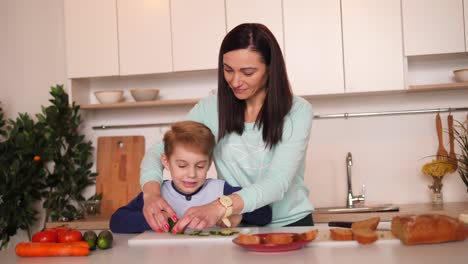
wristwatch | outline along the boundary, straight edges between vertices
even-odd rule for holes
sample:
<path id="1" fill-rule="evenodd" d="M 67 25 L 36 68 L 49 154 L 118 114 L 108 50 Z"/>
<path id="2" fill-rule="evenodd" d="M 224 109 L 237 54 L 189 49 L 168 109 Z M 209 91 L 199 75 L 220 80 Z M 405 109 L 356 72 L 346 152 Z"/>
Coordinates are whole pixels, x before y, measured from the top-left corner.
<path id="1" fill-rule="evenodd" d="M 231 227 L 231 223 L 228 217 L 232 215 L 232 210 L 233 210 L 232 206 L 233 204 L 232 199 L 228 196 L 223 195 L 218 198 L 219 203 L 226 209 L 225 213 L 222 219 L 221 219 L 224 224 L 228 227 Z"/>

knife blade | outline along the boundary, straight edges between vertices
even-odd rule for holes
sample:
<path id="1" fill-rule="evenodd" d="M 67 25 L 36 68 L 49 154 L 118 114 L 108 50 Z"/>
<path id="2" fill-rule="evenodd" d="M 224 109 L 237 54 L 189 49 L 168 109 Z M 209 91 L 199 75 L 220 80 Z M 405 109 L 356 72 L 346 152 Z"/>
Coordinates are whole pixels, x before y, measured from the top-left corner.
<path id="1" fill-rule="evenodd" d="M 330 221 L 332 222 L 328 222 L 328 226 L 330 227 L 334 227 L 351 228 L 353 223 L 354 222 L 342 221 Z M 389 221 L 380 221 L 377 227 L 378 230 L 390 230 L 391 228 L 391 222 Z"/>
<path id="2" fill-rule="evenodd" d="M 336 227 L 351 228 L 353 222 L 339 221 L 332 221 L 328 223 L 328 226 L 331 227 Z"/>

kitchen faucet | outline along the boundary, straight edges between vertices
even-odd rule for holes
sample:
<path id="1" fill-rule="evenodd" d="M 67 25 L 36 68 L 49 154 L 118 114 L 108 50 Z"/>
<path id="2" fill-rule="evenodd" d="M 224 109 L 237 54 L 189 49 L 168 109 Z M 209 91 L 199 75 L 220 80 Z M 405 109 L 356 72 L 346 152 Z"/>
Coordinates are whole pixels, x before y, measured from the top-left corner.
<path id="1" fill-rule="evenodd" d="M 346 203 L 347 208 L 351 208 L 355 207 L 355 203 L 364 203 L 365 199 L 365 195 L 363 194 L 356 196 L 353 195 L 352 186 L 351 170 L 352 164 L 352 156 L 350 152 L 349 151 L 346 158 L 347 172 L 347 183 L 348 187 L 347 198 L 347 205 Z M 363 184 L 363 188 L 364 190 L 364 186 Z"/>

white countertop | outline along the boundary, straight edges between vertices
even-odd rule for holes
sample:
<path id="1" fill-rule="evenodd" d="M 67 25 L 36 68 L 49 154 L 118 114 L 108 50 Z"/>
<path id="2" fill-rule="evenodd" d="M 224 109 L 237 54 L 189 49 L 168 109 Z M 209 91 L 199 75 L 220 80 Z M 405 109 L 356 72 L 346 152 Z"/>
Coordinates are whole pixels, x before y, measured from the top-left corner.
<path id="1" fill-rule="evenodd" d="M 220 242 L 204 242 L 190 241 L 186 243 L 176 244 L 172 243 L 155 245 L 128 245 L 128 240 L 138 235 L 132 234 L 115 234 L 113 248 L 106 250 L 96 250 L 86 257 L 51 257 L 27 258 L 15 256 L 13 244 L 9 249 L 0 252 L 0 263 L 43 264 L 65 263 L 78 264 L 101 264 L 105 263 L 120 264 L 133 263 L 144 264 L 167 263 L 171 264 L 182 263 L 198 264 L 219 263 L 239 263 L 246 264 L 253 263 L 257 264 L 266 263 L 270 264 L 301 263 L 313 264 L 320 263 L 344 263 L 374 264 L 391 263 L 422 263 L 426 264 L 435 263 L 439 264 L 450 263 L 468 263 L 468 241 L 428 245 L 404 246 L 397 240 L 380 240 L 370 245 L 360 245 L 353 241 L 346 242 L 314 241 L 310 243 L 304 248 L 294 251 L 279 253 L 265 253 L 249 252 L 227 240 Z M 259 233 L 278 232 L 301 232 L 311 228 L 258 228 Z M 318 226 L 319 230 L 326 229 L 326 226 Z"/>

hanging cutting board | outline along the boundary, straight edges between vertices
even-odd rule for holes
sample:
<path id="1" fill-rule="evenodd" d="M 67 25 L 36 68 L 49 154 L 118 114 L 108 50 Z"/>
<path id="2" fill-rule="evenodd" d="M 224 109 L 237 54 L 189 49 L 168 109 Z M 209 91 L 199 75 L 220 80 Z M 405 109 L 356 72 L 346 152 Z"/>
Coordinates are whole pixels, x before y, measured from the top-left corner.
<path id="1" fill-rule="evenodd" d="M 121 206 L 125 205 L 137 195 L 141 190 L 139 182 L 140 172 L 140 164 L 143 158 L 145 151 L 145 140 L 143 136 L 114 136 L 110 137 L 99 137 L 97 151 L 97 169 L 98 175 L 96 179 L 96 193 L 103 193 L 102 208 L 102 214 L 109 215 Z"/>

